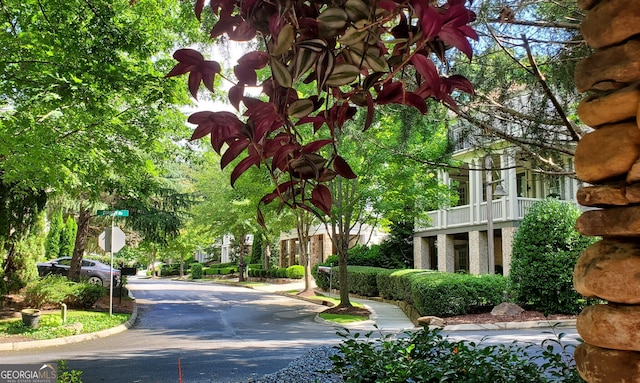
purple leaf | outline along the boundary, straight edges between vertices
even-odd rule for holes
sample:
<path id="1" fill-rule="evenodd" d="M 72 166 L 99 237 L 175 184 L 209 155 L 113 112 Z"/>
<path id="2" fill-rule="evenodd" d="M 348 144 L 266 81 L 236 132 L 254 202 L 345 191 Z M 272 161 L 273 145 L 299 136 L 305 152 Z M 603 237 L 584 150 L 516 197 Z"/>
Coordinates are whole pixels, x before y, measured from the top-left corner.
<path id="1" fill-rule="evenodd" d="M 238 60 L 238 64 L 254 69 L 260 69 L 266 66 L 268 62 L 269 58 L 269 54 L 265 52 L 259 51 L 252 51 L 244 55 Z"/>
<path id="2" fill-rule="evenodd" d="M 241 140 L 237 140 L 229 144 L 227 149 L 222 156 L 220 162 L 221 168 L 223 169 L 231 162 L 241 153 L 247 148 L 250 143 L 249 139 L 243 139 Z"/>
<path id="3" fill-rule="evenodd" d="M 325 146 L 333 143 L 333 140 L 329 139 L 325 139 L 327 140 L 318 140 L 310 143 L 304 146 L 302 150 L 302 153 L 314 153 L 318 151 L 320 149 Z"/>
<path id="4" fill-rule="evenodd" d="M 325 185 L 319 184 L 315 186 L 312 192 L 311 199 L 311 203 L 327 215 L 331 215 L 332 200 L 332 196 L 330 191 Z"/>
<path id="5" fill-rule="evenodd" d="M 336 155 L 334 158 L 334 170 L 341 176 L 347 179 L 355 179 L 357 176 L 353 171 L 346 161 L 340 156 Z"/>
<path id="6" fill-rule="evenodd" d="M 231 186 L 233 187 L 238 178 L 247 170 L 253 165 L 257 165 L 260 161 L 260 156 L 249 156 L 241 161 L 234 169 L 231 174 Z"/>

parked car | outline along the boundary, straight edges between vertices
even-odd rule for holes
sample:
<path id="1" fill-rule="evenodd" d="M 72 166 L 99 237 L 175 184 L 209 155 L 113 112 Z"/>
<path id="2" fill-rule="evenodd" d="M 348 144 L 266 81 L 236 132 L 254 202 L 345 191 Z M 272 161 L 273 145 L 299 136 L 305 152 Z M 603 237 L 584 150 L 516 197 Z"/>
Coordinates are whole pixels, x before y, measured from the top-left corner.
<path id="1" fill-rule="evenodd" d="M 110 266 L 95 260 L 87 259 L 83 259 L 81 267 L 81 278 L 85 279 L 90 283 L 98 284 L 105 287 L 109 287 L 110 277 Z M 63 257 L 43 262 L 37 264 L 38 272 L 40 276 L 44 276 L 50 274 L 68 275 L 72 258 L 70 257 Z M 121 275 L 120 270 L 114 268 L 113 271 L 114 286 L 119 284 Z"/>

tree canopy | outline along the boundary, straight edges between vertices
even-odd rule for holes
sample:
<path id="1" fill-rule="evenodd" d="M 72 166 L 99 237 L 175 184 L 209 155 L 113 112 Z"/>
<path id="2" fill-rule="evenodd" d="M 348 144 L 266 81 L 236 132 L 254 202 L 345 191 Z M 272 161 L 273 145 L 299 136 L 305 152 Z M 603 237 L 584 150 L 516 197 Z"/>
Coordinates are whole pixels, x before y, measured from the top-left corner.
<path id="1" fill-rule="evenodd" d="M 162 80 L 170 65 L 168 56 L 174 44 L 189 43 L 198 37 L 199 30 L 194 20 L 184 17 L 190 10 L 183 2 L 172 0 L 131 2 L 123 0 L 103 1 L 90 3 L 82 1 L 56 1 L 50 2 L 5 0 L 0 5 L 0 19 L 4 25 L 0 32 L 0 62 L 4 68 L 0 76 L 0 180 L 8 198 L 20 198 L 26 201 L 60 195 L 76 200 L 76 214 L 79 228 L 75 243 L 74 264 L 78 264 L 83 252 L 90 218 L 96 208 L 114 202 L 114 192 L 123 190 L 129 175 L 145 171 L 152 175 L 157 174 L 152 165 L 162 158 L 175 157 L 176 144 L 187 132 L 182 112 L 177 107 L 191 102 L 180 90 L 180 82 Z M 11 246 L 5 246 L 5 269 L 11 257 Z M 129 193 L 143 193 L 129 189 Z"/>

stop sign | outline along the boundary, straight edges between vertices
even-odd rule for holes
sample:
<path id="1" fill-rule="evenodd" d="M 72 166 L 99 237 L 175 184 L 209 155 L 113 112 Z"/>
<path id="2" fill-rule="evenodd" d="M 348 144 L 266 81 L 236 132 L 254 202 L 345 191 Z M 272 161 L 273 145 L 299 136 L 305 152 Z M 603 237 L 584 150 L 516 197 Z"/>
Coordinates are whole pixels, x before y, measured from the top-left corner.
<path id="1" fill-rule="evenodd" d="M 124 247 L 126 238 L 124 232 L 118 227 L 107 227 L 99 236 L 99 244 L 100 248 L 107 252 L 115 253 Z"/>

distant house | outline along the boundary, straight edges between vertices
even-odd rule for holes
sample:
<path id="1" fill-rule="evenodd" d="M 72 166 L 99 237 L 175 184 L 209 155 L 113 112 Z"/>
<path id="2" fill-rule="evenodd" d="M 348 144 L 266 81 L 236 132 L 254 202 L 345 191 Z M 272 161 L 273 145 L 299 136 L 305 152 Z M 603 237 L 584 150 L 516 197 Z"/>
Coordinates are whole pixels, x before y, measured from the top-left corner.
<path id="1" fill-rule="evenodd" d="M 459 200 L 456 206 L 428 212 L 430 222 L 418 223 L 414 231 L 414 268 L 431 269 L 450 272 L 465 271 L 472 274 L 499 273 L 509 274 L 513 238 L 519 225 L 531 205 L 536 201 L 549 196 L 575 202 L 575 194 L 582 183 L 570 177 L 545 175 L 533 172 L 527 156 L 514 147 L 509 146 L 505 143 L 493 143 L 490 153 L 473 147 L 469 142 L 463 139 L 454 140 L 454 158 L 464 164 L 460 168 L 440 172 L 439 179 L 444 183 L 452 186 L 458 191 Z M 491 260 L 488 255 L 489 241 L 488 231 L 493 227 L 493 267 L 490 271 Z M 487 206 L 487 179 L 490 185 L 493 197 L 488 211 Z M 573 169 L 572 159 L 567 158 L 561 166 L 569 172 Z M 499 184 L 505 192 L 504 196 L 494 195 Z M 492 225 L 488 224 L 487 216 L 492 216 Z M 487 162 L 491 163 L 491 172 L 487 171 Z"/>
<path id="2" fill-rule="evenodd" d="M 310 262 L 311 266 L 325 261 L 331 255 L 336 254 L 336 250 L 332 243 L 331 238 L 324 225 L 318 225 L 310 229 L 309 234 L 310 239 L 309 246 Z M 285 267 L 296 264 L 299 264 L 300 246 L 296 229 L 280 233 L 280 246 L 279 267 Z M 350 248 L 358 244 L 366 245 L 379 244 L 386 238 L 386 234 L 377 229 L 367 225 L 356 225 L 350 232 L 350 239 L 349 246 Z"/>
<path id="3" fill-rule="evenodd" d="M 233 235 L 228 234 L 223 236 L 221 247 L 221 263 L 228 263 L 232 261 L 232 242 L 234 239 Z M 245 256 L 251 254 L 251 248 L 253 244 L 254 237 L 253 234 L 247 234 L 245 237 L 245 246 L 244 253 L 245 251 Z"/>

